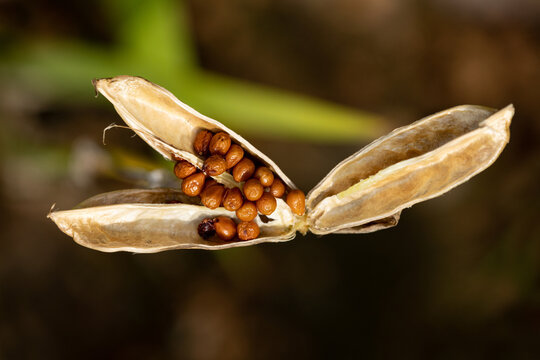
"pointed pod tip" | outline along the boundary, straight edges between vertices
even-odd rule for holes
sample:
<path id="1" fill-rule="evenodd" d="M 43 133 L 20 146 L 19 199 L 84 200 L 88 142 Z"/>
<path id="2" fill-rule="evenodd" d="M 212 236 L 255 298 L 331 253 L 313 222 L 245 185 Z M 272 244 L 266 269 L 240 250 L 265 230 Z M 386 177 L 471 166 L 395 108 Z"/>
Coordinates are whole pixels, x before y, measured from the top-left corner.
<path id="1" fill-rule="evenodd" d="M 95 92 L 95 97 L 97 98 L 99 94 L 99 93 L 106 83 L 113 82 L 115 78 L 113 77 L 110 77 L 106 78 L 96 78 L 92 79 L 92 84 L 94 88 Z"/>
<path id="2" fill-rule="evenodd" d="M 55 212 L 56 203 L 53 203 L 47 215 L 47 218 L 52 219 L 54 222 L 53 216 L 54 218 L 54 210 Z"/>
<path id="3" fill-rule="evenodd" d="M 100 78 L 96 78 L 92 79 L 92 84 L 95 90 L 96 98 L 100 92 L 107 97 L 107 92 L 116 92 L 123 89 L 123 88 L 139 84 L 142 82 L 150 83 L 149 81 L 141 77 L 125 75 L 117 75 L 119 76 Z"/>
<path id="4" fill-rule="evenodd" d="M 94 88 L 95 95 L 96 99 L 98 97 L 97 82 L 100 80 L 96 78 L 92 79 L 91 81 Z"/>
<path id="5" fill-rule="evenodd" d="M 484 123 L 489 127 L 494 130 L 507 140 L 504 142 L 508 142 L 510 135 L 510 125 L 515 112 L 514 104 L 509 104 L 485 120 Z"/>
<path id="6" fill-rule="evenodd" d="M 511 115 L 510 117 L 514 115 L 515 111 L 515 108 L 513 104 L 511 103 L 504 108 L 502 110 L 506 112 Z"/>

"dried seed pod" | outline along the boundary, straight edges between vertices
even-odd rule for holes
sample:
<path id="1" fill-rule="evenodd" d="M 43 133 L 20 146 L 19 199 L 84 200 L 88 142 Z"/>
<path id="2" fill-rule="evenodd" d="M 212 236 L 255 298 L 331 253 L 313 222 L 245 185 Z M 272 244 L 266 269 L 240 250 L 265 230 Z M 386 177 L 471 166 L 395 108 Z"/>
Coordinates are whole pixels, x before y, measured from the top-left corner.
<path id="1" fill-rule="evenodd" d="M 196 153 L 201 156 L 207 156 L 209 153 L 209 148 L 210 142 L 213 136 L 213 133 L 207 130 L 201 130 L 197 135 L 195 139 L 194 144 L 193 146 Z"/>
<path id="2" fill-rule="evenodd" d="M 280 216 L 287 213 L 288 206 L 284 205 L 285 211 L 268 223 L 258 223 L 261 230 L 260 236 L 251 242 L 234 242 L 220 243 L 205 241 L 198 233 L 198 226 L 204 218 L 228 217 L 232 214 L 223 208 L 211 209 L 189 203 L 199 198 L 185 196 L 180 190 L 166 189 L 154 189 L 150 190 L 128 189 L 97 195 L 85 201 L 72 210 L 51 212 L 49 216 L 61 230 L 73 237 L 78 244 L 104 252 L 124 251 L 142 253 L 152 253 L 166 250 L 195 248 L 206 249 L 220 249 L 269 241 L 286 241 L 292 239 L 295 230 L 291 229 L 285 234 L 284 230 L 290 226 L 293 217 Z M 179 204 L 163 204 L 165 199 L 174 199 L 183 202 Z"/>
<path id="3" fill-rule="evenodd" d="M 196 196 L 200 194 L 203 188 L 205 181 L 205 176 L 203 172 L 198 172 L 184 179 L 182 183 L 182 190 L 186 195 L 191 196 Z"/>
<path id="4" fill-rule="evenodd" d="M 243 241 L 255 239 L 259 236 L 260 231 L 259 227 L 255 222 L 251 221 L 247 222 L 240 222 L 237 227 L 237 230 L 238 238 Z"/>
<path id="5" fill-rule="evenodd" d="M 231 188 L 226 190 L 225 195 L 223 201 L 223 207 L 227 210 L 231 211 L 235 211 L 239 209 L 242 205 L 244 200 L 241 192 L 240 189 L 236 188 Z"/>
<path id="6" fill-rule="evenodd" d="M 180 179 L 183 179 L 193 174 L 198 170 L 195 166 L 184 160 L 181 160 L 175 164 L 174 171 L 175 175 Z"/>
<path id="7" fill-rule="evenodd" d="M 217 234 L 219 238 L 225 241 L 229 241 L 233 239 L 236 235 L 237 231 L 237 227 L 235 222 L 231 219 L 227 217 L 223 216 L 218 216 L 214 221 L 214 226 Z"/>
<path id="8" fill-rule="evenodd" d="M 286 201 L 289 206 L 294 214 L 299 215 L 299 216 L 304 215 L 305 211 L 305 197 L 304 193 L 300 190 L 291 190 L 287 195 Z"/>
<path id="9" fill-rule="evenodd" d="M 118 76 L 113 78 L 98 79 L 93 81 L 96 90 L 112 102 L 122 118 L 131 129 L 158 152 L 168 159 L 185 159 L 201 170 L 206 154 L 200 155 L 194 151 L 194 142 L 198 134 L 203 130 L 211 132 L 225 132 L 231 137 L 231 141 L 241 145 L 247 155 L 268 167 L 285 182 L 288 187 L 295 188 L 294 184 L 272 160 L 258 150 L 242 137 L 215 120 L 202 115 L 180 101 L 165 89 L 142 78 L 127 76 Z M 238 186 L 230 174 L 224 173 L 216 179 L 221 183 L 229 187 Z"/>
<path id="10" fill-rule="evenodd" d="M 244 195 L 247 199 L 251 201 L 255 201 L 259 199 L 263 194 L 264 192 L 264 188 L 261 184 L 257 179 L 252 178 L 245 182 L 243 189 Z"/>
<path id="11" fill-rule="evenodd" d="M 203 168 L 203 172 L 209 176 L 215 177 L 220 175 L 226 171 L 227 167 L 225 159 L 222 156 L 218 155 L 213 155 L 206 159 L 204 163 Z"/>
<path id="12" fill-rule="evenodd" d="M 264 215 L 271 215 L 275 210 L 277 206 L 277 202 L 275 198 L 269 193 L 265 192 L 256 202 L 256 205 L 259 212 Z"/>
<path id="13" fill-rule="evenodd" d="M 172 189 L 118 191 L 99 195 L 85 201 L 74 210 L 50 212 L 49 217 L 79 244 L 102 251 L 154 252 L 173 249 L 191 248 L 218 249 L 268 242 L 286 241 L 294 238 L 296 231 L 320 233 L 364 233 L 396 225 L 402 210 L 416 203 L 438 196 L 469 179 L 492 164 L 500 154 L 509 139 L 509 126 L 514 110 L 511 105 L 499 111 L 476 106 L 461 106 L 446 110 L 399 129 L 375 141 L 337 165 L 306 197 L 305 215 L 295 215 L 283 199 L 277 198 L 275 211 L 264 219 L 257 216 L 255 203 L 247 201 L 236 212 L 239 220 L 254 221 L 260 228 L 260 236 L 251 240 L 241 241 L 234 237 L 228 242 L 205 241 L 198 233 L 198 227 L 204 219 L 213 219 L 231 214 L 224 208 L 209 209 L 198 204 L 199 197 L 190 197 Z M 141 78 L 121 76 L 109 79 L 101 79 L 94 82 L 96 89 L 110 100 L 124 120 L 142 139 L 168 159 L 184 159 L 200 169 L 205 161 L 194 149 L 194 141 L 201 130 L 224 132 L 245 151 L 245 156 L 233 169 L 233 175 L 226 172 L 216 177 L 217 181 L 230 187 L 238 187 L 252 176 L 253 172 L 245 179 L 234 175 L 235 169 L 248 157 L 269 168 L 275 175 L 273 186 L 280 178 L 291 194 L 297 188 L 274 163 L 240 136 L 216 121 L 203 116 L 181 102 L 166 90 Z M 202 176 L 196 187 L 204 187 L 204 174 L 194 173 L 183 180 L 183 189 L 192 176 Z M 245 216 L 251 206 L 252 219 Z"/>
<path id="14" fill-rule="evenodd" d="M 310 231 L 320 234 L 332 232 L 368 232 L 395 225 L 401 210 L 414 204 L 440 195 L 467 180 L 493 163 L 509 140 L 509 126 L 514 110 L 511 105 L 497 112 L 484 107 L 472 106 L 460 106 L 443 111 L 396 130 L 386 136 L 379 139 L 337 165 L 307 196 L 306 207 Z"/>
<path id="15" fill-rule="evenodd" d="M 262 166 L 263 167 L 258 167 L 255 172 L 253 177 L 259 180 L 261 184 L 265 187 L 267 187 L 271 186 L 274 180 L 274 175 L 271 170 L 266 167 Z"/>
<path id="16" fill-rule="evenodd" d="M 209 145 L 209 150 L 211 154 L 216 154 L 224 156 L 227 154 L 231 145 L 231 138 L 227 133 L 223 132 L 217 132 L 212 138 Z"/>
<path id="17" fill-rule="evenodd" d="M 251 178 L 255 170 L 255 166 L 253 162 L 253 161 L 248 158 L 243 158 L 233 169 L 233 176 L 234 180 L 238 182 L 242 182 L 246 181 Z"/>
<path id="18" fill-rule="evenodd" d="M 230 148 L 225 157 L 227 164 L 227 169 L 233 168 L 236 165 L 241 161 L 244 155 L 244 151 L 241 146 L 240 146 L 236 144 L 232 144 Z"/>
<path id="19" fill-rule="evenodd" d="M 200 196 L 202 204 L 208 208 L 212 209 L 216 209 L 221 205 L 225 190 L 224 186 L 220 184 L 216 184 L 212 186 L 207 187 L 201 192 Z"/>
<path id="20" fill-rule="evenodd" d="M 257 215 L 257 209 L 256 204 L 250 201 L 244 201 L 241 207 L 237 210 L 236 211 L 236 216 L 242 221 L 252 221 Z"/>

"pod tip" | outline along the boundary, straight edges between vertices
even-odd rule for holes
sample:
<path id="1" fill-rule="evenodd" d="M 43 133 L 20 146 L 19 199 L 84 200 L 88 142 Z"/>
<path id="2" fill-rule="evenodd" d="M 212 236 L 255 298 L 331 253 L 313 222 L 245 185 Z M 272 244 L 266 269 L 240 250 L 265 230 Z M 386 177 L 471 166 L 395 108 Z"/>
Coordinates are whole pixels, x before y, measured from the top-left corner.
<path id="1" fill-rule="evenodd" d="M 96 78 L 92 79 L 91 81 L 94 88 L 95 96 L 97 99 L 99 92 L 98 94 L 97 84 L 100 79 Z"/>

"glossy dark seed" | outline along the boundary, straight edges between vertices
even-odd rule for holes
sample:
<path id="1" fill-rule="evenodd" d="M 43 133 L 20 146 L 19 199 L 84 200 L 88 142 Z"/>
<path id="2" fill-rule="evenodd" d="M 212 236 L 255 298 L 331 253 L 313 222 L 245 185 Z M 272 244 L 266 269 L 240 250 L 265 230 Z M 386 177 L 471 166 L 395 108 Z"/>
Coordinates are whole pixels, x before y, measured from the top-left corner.
<path id="1" fill-rule="evenodd" d="M 209 145 L 209 150 L 210 154 L 216 154 L 220 155 L 225 156 L 229 149 L 231 145 L 231 138 L 227 133 L 223 132 L 217 132 L 212 138 Z"/>
<path id="2" fill-rule="evenodd" d="M 227 167 L 228 169 L 232 168 L 236 165 L 241 161 L 244 155 L 244 150 L 239 145 L 233 144 L 230 148 L 225 157 L 227 163 Z"/>
<path id="3" fill-rule="evenodd" d="M 225 241 L 229 241 L 233 239 L 236 235 L 237 229 L 236 223 L 231 219 L 227 217 L 221 216 L 216 218 L 214 224 L 217 234 L 221 239 Z"/>
<path id="4" fill-rule="evenodd" d="M 175 174 L 177 178 L 183 179 L 191 175 L 197 171 L 197 168 L 193 165 L 187 161 L 183 160 L 181 160 L 175 164 L 174 171 Z"/>
<path id="5" fill-rule="evenodd" d="M 260 232 L 259 226 L 253 221 L 248 221 L 250 222 L 241 222 L 237 227 L 238 238 L 243 241 L 250 240 L 257 238 L 259 236 Z"/>
<path id="6" fill-rule="evenodd" d="M 209 145 L 213 136 L 213 133 L 207 130 L 201 130 L 197 135 L 194 142 L 194 149 L 197 154 L 201 156 L 207 156 L 209 152 Z"/>
<path id="7" fill-rule="evenodd" d="M 243 189 L 244 195 L 247 199 L 251 201 L 255 201 L 259 199 L 263 194 L 264 193 L 264 189 L 260 182 L 256 179 L 252 178 L 245 182 Z"/>
<path id="8" fill-rule="evenodd" d="M 191 196 L 195 196 L 199 195 L 203 188 L 205 181 L 205 177 L 204 173 L 200 172 L 192 175 L 184 179 L 181 186 L 182 190 L 186 195 Z"/>
<path id="9" fill-rule="evenodd" d="M 283 182 L 279 179 L 275 178 L 271 186 L 269 191 L 273 196 L 277 198 L 281 198 L 284 195 L 285 191 L 285 186 Z"/>
<path id="10" fill-rule="evenodd" d="M 227 167 L 227 165 L 225 159 L 220 155 L 213 155 L 211 156 L 205 160 L 203 167 L 203 172 L 209 176 L 216 176 L 220 175 L 226 171 Z"/>
<path id="11" fill-rule="evenodd" d="M 277 206 L 277 201 L 270 193 L 266 192 L 256 201 L 256 205 L 259 212 L 264 215 L 268 215 L 272 214 L 275 210 Z"/>
<path id="12" fill-rule="evenodd" d="M 214 224 L 215 220 L 213 219 L 207 218 L 209 219 L 204 219 L 198 226 L 198 233 L 203 239 L 207 239 L 214 235 L 215 235 L 216 231 Z"/>
<path id="13" fill-rule="evenodd" d="M 233 177 L 235 181 L 239 182 L 243 182 L 251 178 L 255 170 L 255 166 L 252 160 L 249 159 L 244 157 L 233 169 Z"/>
<path id="14" fill-rule="evenodd" d="M 267 187 L 271 186 L 274 180 L 274 175 L 272 171 L 268 168 L 263 166 L 264 167 L 258 167 L 255 172 L 253 177 L 259 180 L 262 185 L 266 187 Z"/>
<path id="15" fill-rule="evenodd" d="M 242 205 L 244 200 L 241 192 L 239 188 L 233 187 L 235 188 L 227 189 L 223 200 L 223 207 L 227 210 L 231 211 L 235 211 L 239 209 Z"/>

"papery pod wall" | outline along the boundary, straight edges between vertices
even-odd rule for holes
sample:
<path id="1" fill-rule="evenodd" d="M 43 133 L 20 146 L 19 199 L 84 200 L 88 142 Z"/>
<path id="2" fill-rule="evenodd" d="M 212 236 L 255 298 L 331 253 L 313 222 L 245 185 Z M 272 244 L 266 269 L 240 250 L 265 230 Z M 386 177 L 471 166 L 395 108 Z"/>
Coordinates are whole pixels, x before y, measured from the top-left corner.
<path id="1" fill-rule="evenodd" d="M 187 248 L 220 249 L 261 243 L 292 240 L 298 230 L 304 234 L 309 230 L 317 234 L 335 233 L 362 233 L 375 231 L 396 225 L 404 208 L 439 195 L 464 182 L 493 163 L 509 140 L 509 125 L 515 109 L 510 105 L 499 111 L 478 106 L 463 105 L 443 111 L 396 130 L 372 143 L 338 164 L 306 197 L 306 215 L 294 215 L 283 199 L 277 199 L 277 209 L 269 216 L 258 216 L 255 220 L 261 231 L 258 238 L 247 241 L 204 240 L 197 234 L 197 226 L 203 219 L 221 216 L 234 217 L 234 213 L 221 208 L 211 210 L 201 205 L 198 197 L 188 197 L 179 190 L 169 189 L 145 190 L 124 190 L 98 195 L 85 201 L 73 210 L 51 212 L 49 216 L 62 230 L 80 244 L 101 251 L 152 252 Z M 200 169 L 204 160 L 193 151 L 193 142 L 200 129 L 225 132 L 250 155 L 273 170 L 291 190 L 297 188 L 270 158 L 259 151 L 243 138 L 217 121 L 200 114 L 174 97 L 170 92 L 142 78 L 120 76 L 93 81 L 96 89 L 110 100 L 130 128 L 167 159 L 174 160 L 185 159 Z M 227 186 L 242 186 L 228 172 L 214 178 Z"/>

